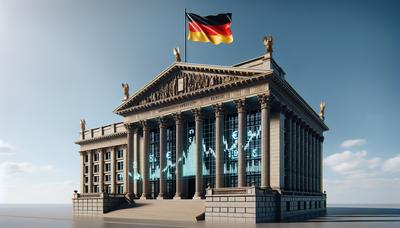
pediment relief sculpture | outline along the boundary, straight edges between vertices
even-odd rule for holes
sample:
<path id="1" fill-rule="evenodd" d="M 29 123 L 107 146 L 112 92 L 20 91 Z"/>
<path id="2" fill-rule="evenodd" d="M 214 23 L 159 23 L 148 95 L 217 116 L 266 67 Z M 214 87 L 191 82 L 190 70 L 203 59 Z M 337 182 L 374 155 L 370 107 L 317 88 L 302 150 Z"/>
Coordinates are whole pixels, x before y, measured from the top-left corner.
<path id="1" fill-rule="evenodd" d="M 145 97 L 136 103 L 136 105 L 140 105 L 168 98 L 182 94 L 188 93 L 205 88 L 223 84 L 231 82 L 240 78 L 240 77 L 231 76 L 225 75 L 217 75 L 190 73 L 186 73 L 180 72 L 174 76 L 169 80 L 163 83 L 159 83 L 159 85 L 155 85 L 151 92 L 147 93 Z"/>

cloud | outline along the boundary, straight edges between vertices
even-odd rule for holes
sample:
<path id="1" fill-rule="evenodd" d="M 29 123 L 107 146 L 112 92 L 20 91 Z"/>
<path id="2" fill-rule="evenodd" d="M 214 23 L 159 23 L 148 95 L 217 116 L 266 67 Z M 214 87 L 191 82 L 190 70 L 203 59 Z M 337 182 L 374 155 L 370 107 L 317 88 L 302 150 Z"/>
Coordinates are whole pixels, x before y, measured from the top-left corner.
<path id="1" fill-rule="evenodd" d="M 14 153 L 16 149 L 15 148 L 13 145 L 3 142 L 5 141 L 0 140 L 0 154 L 7 154 Z"/>
<path id="2" fill-rule="evenodd" d="M 350 140 L 346 140 L 342 142 L 340 146 L 344 148 L 349 148 L 357 146 L 361 146 L 365 144 L 366 144 L 366 140 L 364 139 L 348 139 Z"/>
<path id="3" fill-rule="evenodd" d="M 385 161 L 383 165 L 383 169 L 384 171 L 393 172 L 400 172 L 400 155 L 398 155 Z"/>
<path id="4" fill-rule="evenodd" d="M 331 155 L 324 159 L 324 165 L 325 165 L 335 172 L 342 175 L 346 175 L 349 177 L 360 177 L 368 175 L 368 176 L 376 174 L 372 171 L 377 171 L 377 169 L 381 163 L 381 158 L 377 157 L 367 158 L 368 153 L 364 150 L 355 152 L 348 150 L 340 153 L 336 153 Z"/>
<path id="5" fill-rule="evenodd" d="M 53 169 L 53 166 L 50 165 L 38 166 L 28 162 L 19 162 L 5 161 L 7 162 L 0 163 L 0 174 L 7 175 L 13 175 L 19 173 L 27 172 L 29 173 L 37 171 L 47 171 Z"/>

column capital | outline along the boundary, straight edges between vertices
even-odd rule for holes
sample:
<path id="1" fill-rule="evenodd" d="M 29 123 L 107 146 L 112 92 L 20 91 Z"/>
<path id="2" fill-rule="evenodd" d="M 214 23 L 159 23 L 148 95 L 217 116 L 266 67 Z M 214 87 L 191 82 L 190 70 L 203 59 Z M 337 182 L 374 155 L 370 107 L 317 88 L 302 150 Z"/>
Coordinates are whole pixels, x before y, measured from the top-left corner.
<path id="1" fill-rule="evenodd" d="M 166 126 L 166 121 L 165 117 L 161 116 L 162 117 L 158 117 L 157 119 L 158 125 L 159 123 L 159 128 L 165 128 Z"/>
<path id="2" fill-rule="evenodd" d="M 261 105 L 261 109 L 270 109 L 272 101 L 273 101 L 273 97 L 271 95 L 263 94 L 257 96 L 258 100 L 259 101 Z"/>
<path id="3" fill-rule="evenodd" d="M 236 105 L 237 111 L 238 113 L 242 113 L 246 112 L 246 102 L 244 98 L 243 99 L 239 99 L 234 101 L 235 105 Z"/>
<path id="4" fill-rule="evenodd" d="M 213 105 L 213 109 L 215 113 L 216 116 L 220 116 L 223 115 L 223 105 L 224 104 L 221 103 Z"/>
<path id="5" fill-rule="evenodd" d="M 125 127 L 127 131 L 132 132 L 133 132 L 133 131 L 135 127 L 133 123 L 124 123 L 124 127 Z"/>
<path id="6" fill-rule="evenodd" d="M 173 113 L 173 119 L 177 122 L 175 123 L 179 123 L 180 124 L 182 120 L 182 116 L 181 112 L 175 112 L 177 113 Z"/>
<path id="7" fill-rule="evenodd" d="M 148 128 L 149 126 L 149 124 L 147 120 L 142 120 L 141 119 L 140 124 L 142 127 L 143 128 Z"/>
<path id="8" fill-rule="evenodd" d="M 200 107 L 198 108 L 194 108 L 196 109 L 191 110 L 195 117 L 195 119 L 196 121 L 201 119 L 202 117 L 202 111 Z"/>

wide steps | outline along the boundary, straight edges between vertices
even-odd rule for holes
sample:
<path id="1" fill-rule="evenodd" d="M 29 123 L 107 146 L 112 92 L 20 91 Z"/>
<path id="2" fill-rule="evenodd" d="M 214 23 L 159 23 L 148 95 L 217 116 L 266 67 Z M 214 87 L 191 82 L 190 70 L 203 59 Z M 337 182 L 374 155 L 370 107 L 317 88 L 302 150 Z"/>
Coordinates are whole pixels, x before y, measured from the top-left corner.
<path id="1" fill-rule="evenodd" d="M 112 218 L 122 218 L 152 220 L 160 220 L 183 221 L 195 221 L 204 218 L 205 208 L 205 204 L 204 200 L 191 200 L 135 200 L 135 205 L 131 208 L 120 209 L 107 213 L 102 216 Z"/>

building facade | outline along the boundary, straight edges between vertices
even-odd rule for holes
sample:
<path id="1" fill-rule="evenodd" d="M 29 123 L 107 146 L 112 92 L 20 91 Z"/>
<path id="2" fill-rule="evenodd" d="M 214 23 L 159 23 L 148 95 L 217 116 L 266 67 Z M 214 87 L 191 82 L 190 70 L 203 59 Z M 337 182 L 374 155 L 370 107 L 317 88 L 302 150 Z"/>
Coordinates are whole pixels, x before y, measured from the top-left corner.
<path id="1" fill-rule="evenodd" d="M 129 95 L 127 85 L 124 85 L 125 97 L 121 105 L 115 109 L 114 113 L 123 117 L 123 122 L 86 130 L 85 123 L 81 123 L 81 131 L 80 138 L 76 143 L 80 145 L 81 166 L 81 182 L 80 197 L 96 194 L 122 195 L 128 199 L 189 199 L 198 200 L 207 197 L 206 204 L 206 219 L 228 217 L 230 208 L 226 203 L 207 203 L 217 199 L 220 202 L 231 194 L 235 196 L 253 191 L 255 198 L 259 198 L 260 191 L 271 196 L 271 211 L 280 211 L 278 216 L 275 212 L 272 217 L 282 219 L 312 211 L 323 211 L 326 206 L 326 197 L 323 191 L 322 160 L 323 132 L 329 129 L 323 122 L 323 111 L 319 116 L 285 79 L 285 73 L 272 58 L 272 48 L 267 48 L 265 55 L 233 66 L 215 66 L 178 62 L 174 63 L 133 95 Z M 253 212 L 255 218 L 263 212 L 247 210 Z M 274 220 L 278 219 L 255 219 L 256 222 Z M 246 215 L 247 209 L 243 209 L 242 216 Z"/>

